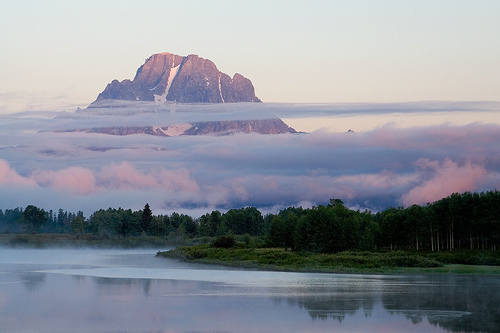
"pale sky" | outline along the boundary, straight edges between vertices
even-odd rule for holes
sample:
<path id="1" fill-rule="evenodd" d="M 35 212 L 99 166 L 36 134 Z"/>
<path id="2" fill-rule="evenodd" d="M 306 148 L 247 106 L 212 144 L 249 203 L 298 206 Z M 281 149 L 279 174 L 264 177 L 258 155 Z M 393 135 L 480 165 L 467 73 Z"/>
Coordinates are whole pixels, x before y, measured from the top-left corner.
<path id="1" fill-rule="evenodd" d="M 258 95 L 265 102 L 331 103 L 340 102 L 380 102 L 430 100 L 500 100 L 500 0 L 325 0 L 294 1 L 270 0 L 236 1 L 232 0 L 136 1 L 93 0 L 77 1 L 37 1 L 2 1 L 0 8 L 0 113 L 68 104 L 84 104 L 93 101 L 112 79 L 132 79 L 138 67 L 153 53 L 167 51 L 181 55 L 196 54 L 214 61 L 220 70 L 230 75 L 239 72 L 251 79 Z"/>

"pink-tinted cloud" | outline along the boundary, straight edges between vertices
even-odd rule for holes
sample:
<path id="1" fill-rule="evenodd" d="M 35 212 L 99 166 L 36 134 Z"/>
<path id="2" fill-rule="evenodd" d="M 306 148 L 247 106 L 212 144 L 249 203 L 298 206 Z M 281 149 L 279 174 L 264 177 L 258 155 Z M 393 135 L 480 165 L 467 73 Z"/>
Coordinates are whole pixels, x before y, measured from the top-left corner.
<path id="1" fill-rule="evenodd" d="M 424 204 L 428 202 L 436 201 L 453 193 L 478 190 L 480 186 L 485 180 L 488 174 L 483 166 L 467 162 L 461 166 L 451 160 L 446 159 L 441 163 L 427 159 L 419 159 L 416 164 L 422 171 L 430 171 L 433 173 L 432 177 L 412 189 L 402 197 L 403 204 L 407 206 L 414 204 Z"/>
<path id="2" fill-rule="evenodd" d="M 147 172 L 139 170 L 133 165 L 126 162 L 104 166 L 99 170 L 93 170 L 82 167 L 74 166 L 58 170 L 39 170 L 35 171 L 28 177 L 21 176 L 14 170 L 4 160 L 0 160 L 0 185 L 4 184 L 11 185 L 38 185 L 42 187 L 54 189 L 60 191 L 64 191 L 80 195 L 89 195 L 100 191 L 119 190 L 139 190 L 158 189 L 167 192 L 177 192 L 198 193 L 200 188 L 197 182 L 191 178 L 190 172 L 186 169 L 167 170 L 163 168 L 158 168 Z"/>
<path id="3" fill-rule="evenodd" d="M 11 185 L 22 185 L 26 186 L 35 185 L 35 182 L 31 179 L 20 175 L 13 169 L 12 169 L 7 161 L 0 159 L 0 186 Z"/>
<path id="4" fill-rule="evenodd" d="M 161 168 L 155 169 L 148 172 L 141 171 L 131 164 L 126 162 L 118 164 L 113 164 L 102 168 L 97 177 L 100 185 L 107 189 L 141 189 L 156 188 L 174 191 L 199 192 L 199 186 L 196 181 L 192 179 L 187 169 L 168 170 Z"/>
<path id="5" fill-rule="evenodd" d="M 67 191 L 73 193 L 86 195 L 95 192 L 97 189 L 95 177 L 91 170 L 80 167 L 69 167 L 67 168 L 55 171 L 38 171 L 33 174 L 32 177 L 38 184 L 44 187 L 50 187 L 59 190 Z"/>

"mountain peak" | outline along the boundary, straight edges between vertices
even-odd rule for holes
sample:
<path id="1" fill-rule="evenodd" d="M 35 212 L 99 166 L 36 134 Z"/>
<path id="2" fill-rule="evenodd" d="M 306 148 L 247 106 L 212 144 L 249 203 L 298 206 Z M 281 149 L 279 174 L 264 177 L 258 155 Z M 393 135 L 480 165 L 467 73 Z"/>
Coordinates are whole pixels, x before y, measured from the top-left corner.
<path id="1" fill-rule="evenodd" d="M 115 99 L 123 100 L 154 101 L 161 103 L 172 101 L 183 103 L 217 103 L 240 102 L 261 102 L 255 95 L 254 87 L 250 80 L 238 73 L 234 74 L 233 78 L 217 69 L 215 63 L 210 60 L 202 58 L 197 55 L 180 56 L 167 52 L 152 54 L 137 71 L 133 81 L 127 80 L 120 81 L 114 80 L 101 92 L 94 103 L 98 103 L 104 100 Z"/>

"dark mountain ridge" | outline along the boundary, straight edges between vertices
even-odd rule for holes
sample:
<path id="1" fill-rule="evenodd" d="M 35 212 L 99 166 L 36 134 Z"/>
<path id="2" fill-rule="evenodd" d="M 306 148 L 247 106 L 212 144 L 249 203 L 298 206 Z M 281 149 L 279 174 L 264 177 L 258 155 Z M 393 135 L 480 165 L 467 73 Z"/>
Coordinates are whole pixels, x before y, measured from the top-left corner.
<path id="1" fill-rule="evenodd" d="M 250 120 L 202 121 L 204 122 L 182 123 L 165 126 L 134 126 L 130 127 L 126 126 L 104 127 L 94 128 L 65 130 L 61 132 L 75 132 L 94 133 L 123 136 L 129 135 L 140 134 L 169 137 L 184 135 L 214 135 L 219 136 L 240 133 L 275 134 L 294 133 L 298 133 L 296 130 L 286 124 L 280 118 L 274 118 L 270 119 Z"/>

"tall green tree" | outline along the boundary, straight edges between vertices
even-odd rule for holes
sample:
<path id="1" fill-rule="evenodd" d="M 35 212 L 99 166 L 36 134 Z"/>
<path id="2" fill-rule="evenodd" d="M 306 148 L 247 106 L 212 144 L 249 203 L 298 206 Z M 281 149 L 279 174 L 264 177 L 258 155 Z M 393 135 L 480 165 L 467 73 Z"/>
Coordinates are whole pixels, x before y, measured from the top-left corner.
<path id="1" fill-rule="evenodd" d="M 86 223 L 85 219 L 83 215 L 83 212 L 79 211 L 76 216 L 72 219 L 70 224 L 71 228 L 71 231 L 76 234 L 84 234 L 86 230 Z"/>
<path id="2" fill-rule="evenodd" d="M 146 203 L 143 210 L 142 209 L 141 224 L 141 228 L 143 232 L 148 233 L 150 232 L 150 229 L 153 218 L 152 212 L 148 203 Z"/>
<path id="3" fill-rule="evenodd" d="M 42 225 L 46 223 L 48 219 L 48 215 L 44 210 L 32 205 L 28 205 L 25 209 L 22 214 L 22 221 L 25 225 L 28 230 L 32 232 L 38 232 Z"/>

